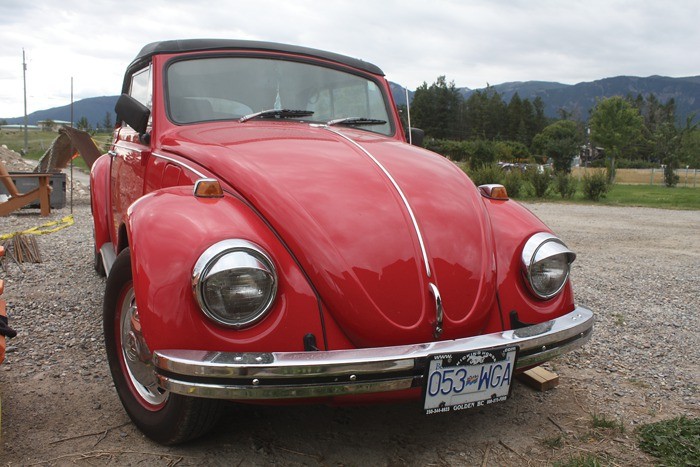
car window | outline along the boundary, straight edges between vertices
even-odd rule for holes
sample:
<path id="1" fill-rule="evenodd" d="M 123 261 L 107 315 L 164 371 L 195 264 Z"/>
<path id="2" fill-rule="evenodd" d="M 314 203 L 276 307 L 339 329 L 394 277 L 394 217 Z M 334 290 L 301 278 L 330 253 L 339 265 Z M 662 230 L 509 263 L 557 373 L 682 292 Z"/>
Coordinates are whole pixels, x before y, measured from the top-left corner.
<path id="1" fill-rule="evenodd" d="M 132 75 L 129 95 L 150 109 L 152 108 L 152 93 L 151 70 L 150 66 L 140 71 Z"/>
<path id="2" fill-rule="evenodd" d="M 363 118 L 381 120 L 387 123 L 361 126 L 363 129 L 389 135 L 394 132 L 387 106 L 387 100 L 377 83 L 367 77 L 308 63 L 277 59 L 242 57 L 209 57 L 175 61 L 168 67 L 166 80 L 168 109 L 171 120 L 181 124 L 205 121 L 235 119 L 257 112 L 272 109 L 283 109 L 312 111 L 313 115 L 302 118 L 306 122 L 327 122 L 335 119 L 350 118 Z"/>

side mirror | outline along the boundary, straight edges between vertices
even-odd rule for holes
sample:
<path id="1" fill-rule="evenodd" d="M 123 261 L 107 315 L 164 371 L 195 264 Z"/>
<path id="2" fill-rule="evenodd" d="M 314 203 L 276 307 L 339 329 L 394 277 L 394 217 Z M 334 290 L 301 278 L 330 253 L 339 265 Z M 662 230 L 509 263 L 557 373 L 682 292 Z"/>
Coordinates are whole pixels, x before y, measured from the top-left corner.
<path id="1" fill-rule="evenodd" d="M 126 94 L 122 94 L 119 98 L 115 106 L 115 113 L 116 111 L 118 121 L 123 121 L 141 135 L 146 134 L 148 122 L 150 115 L 150 110 L 141 103 L 132 97 Z"/>
<path id="2" fill-rule="evenodd" d="M 415 128 L 411 127 L 406 133 L 406 140 L 411 142 L 411 144 L 417 146 L 422 147 L 425 133 L 423 129 Z M 409 135 L 409 130 L 410 132 L 410 138 Z"/>

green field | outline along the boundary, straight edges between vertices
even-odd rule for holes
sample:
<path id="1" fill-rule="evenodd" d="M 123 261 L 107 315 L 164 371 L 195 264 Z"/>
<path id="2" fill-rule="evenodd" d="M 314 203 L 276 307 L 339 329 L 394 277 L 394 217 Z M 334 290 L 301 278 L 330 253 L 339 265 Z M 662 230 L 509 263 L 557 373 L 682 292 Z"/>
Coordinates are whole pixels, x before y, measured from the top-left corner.
<path id="1" fill-rule="evenodd" d="M 527 201 L 561 202 L 583 204 L 594 204 L 616 206 L 634 206 L 684 210 L 700 210 L 700 188 L 680 187 L 669 188 L 665 186 L 651 185 L 635 185 L 615 184 L 605 196 L 596 202 L 586 199 L 580 191 L 571 199 L 564 200 L 559 195 L 550 192 L 545 198 L 536 198 L 529 196 L 522 196 L 517 198 L 518 200 Z"/>
<path id="2" fill-rule="evenodd" d="M 34 130 L 27 133 L 28 151 L 24 158 L 30 159 L 39 160 L 51 145 L 53 141 L 58 135 L 58 133 L 49 131 L 40 131 Z M 0 145 L 5 145 L 10 149 L 20 153 L 24 147 L 24 132 L 16 130 L 0 130 Z M 111 133 L 98 133 L 93 135 L 93 139 L 97 141 L 101 149 L 106 152 L 106 147 L 111 138 Z M 76 158 L 74 164 L 78 167 L 87 168 L 82 158 Z"/>

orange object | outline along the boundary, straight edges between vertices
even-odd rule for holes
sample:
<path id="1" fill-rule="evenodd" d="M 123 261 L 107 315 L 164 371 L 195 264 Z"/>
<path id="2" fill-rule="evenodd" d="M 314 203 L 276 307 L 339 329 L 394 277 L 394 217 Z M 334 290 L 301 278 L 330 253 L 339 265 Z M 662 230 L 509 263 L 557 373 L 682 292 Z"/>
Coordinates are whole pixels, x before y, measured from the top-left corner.
<path id="1" fill-rule="evenodd" d="M 0 335 L 0 362 L 1 364 L 4 360 L 5 356 L 6 342 L 6 338 L 1 333 Z M 3 316 L 7 316 L 6 313 L 6 304 L 5 300 L 1 299 L 0 300 L 0 315 Z"/>

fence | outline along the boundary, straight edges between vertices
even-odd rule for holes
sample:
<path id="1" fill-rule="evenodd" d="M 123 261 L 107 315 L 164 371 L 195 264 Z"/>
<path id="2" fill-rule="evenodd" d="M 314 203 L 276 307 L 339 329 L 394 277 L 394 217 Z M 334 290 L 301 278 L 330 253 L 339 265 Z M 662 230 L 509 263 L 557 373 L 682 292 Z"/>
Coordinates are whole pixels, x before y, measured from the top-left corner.
<path id="1" fill-rule="evenodd" d="M 653 168 L 651 169 L 616 169 L 615 183 L 628 184 L 664 185 L 664 172 L 662 168 Z M 677 186 L 690 187 L 695 188 L 700 187 L 700 169 L 676 169 L 675 173 L 680 177 Z M 592 168 L 576 167 L 571 171 L 574 175 L 580 178 L 588 171 L 605 171 L 605 169 L 599 168 Z"/>

